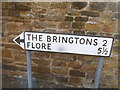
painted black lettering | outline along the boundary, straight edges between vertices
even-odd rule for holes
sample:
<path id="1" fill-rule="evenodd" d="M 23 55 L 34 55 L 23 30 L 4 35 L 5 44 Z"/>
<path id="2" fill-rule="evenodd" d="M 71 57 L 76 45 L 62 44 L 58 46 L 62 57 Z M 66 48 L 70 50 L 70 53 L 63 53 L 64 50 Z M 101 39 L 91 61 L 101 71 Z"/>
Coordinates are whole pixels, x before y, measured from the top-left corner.
<path id="1" fill-rule="evenodd" d="M 40 43 L 36 43 L 36 48 L 39 49 L 40 49 Z"/>
<path id="2" fill-rule="evenodd" d="M 103 46 L 107 46 L 106 43 L 107 45 L 107 40 L 103 40 L 104 43 Z"/>
<path id="3" fill-rule="evenodd" d="M 77 44 L 79 38 L 75 37 L 75 41 L 76 39 L 75 43 Z"/>
<path id="4" fill-rule="evenodd" d="M 36 40 L 37 42 L 37 35 L 32 34 L 34 35 L 32 35 L 32 40 Z"/>
<path id="5" fill-rule="evenodd" d="M 60 43 L 60 37 L 61 39 L 60 35 L 59 38 L 58 42 Z"/>
<path id="6" fill-rule="evenodd" d="M 46 44 L 44 43 L 42 43 L 42 49 L 46 49 Z"/>
<path id="7" fill-rule="evenodd" d="M 96 53 L 101 54 L 102 52 L 102 48 L 98 48 L 98 52 Z"/>
<path id="8" fill-rule="evenodd" d="M 81 43 L 79 44 L 84 44 L 85 43 L 85 39 L 83 38 L 81 38 L 79 42 Z"/>
<path id="9" fill-rule="evenodd" d="M 70 37 L 69 39 L 69 43 L 72 44 L 73 42 L 73 37 Z"/>
<path id="10" fill-rule="evenodd" d="M 98 45 L 98 41 L 97 43 L 98 39 L 94 39 L 94 41 L 93 45 L 96 46 Z"/>
<path id="11" fill-rule="evenodd" d="M 86 41 L 86 45 L 92 45 L 92 39 L 88 39 L 87 37 Z"/>
<path id="12" fill-rule="evenodd" d="M 28 38 L 29 41 L 30 39 L 31 34 L 27 34 Z"/>
<path id="13" fill-rule="evenodd" d="M 57 42 L 57 36 L 53 36 L 53 42 Z"/>
<path id="14" fill-rule="evenodd" d="M 30 44 L 30 42 L 27 42 L 27 48 L 29 48 Z"/>
<path id="15" fill-rule="evenodd" d="M 50 50 L 51 50 L 51 43 L 48 43 L 47 49 Z"/>
<path id="16" fill-rule="evenodd" d="M 33 44 L 32 42 L 32 48 L 35 48 Z"/>
<path id="17" fill-rule="evenodd" d="M 47 42 L 51 42 L 51 36 L 47 36 Z"/>
<path id="18" fill-rule="evenodd" d="M 63 42 L 67 43 L 68 37 L 62 37 L 62 43 L 65 43 Z"/>
<path id="19" fill-rule="evenodd" d="M 43 41 L 42 40 L 43 35 L 39 35 L 39 41 Z"/>

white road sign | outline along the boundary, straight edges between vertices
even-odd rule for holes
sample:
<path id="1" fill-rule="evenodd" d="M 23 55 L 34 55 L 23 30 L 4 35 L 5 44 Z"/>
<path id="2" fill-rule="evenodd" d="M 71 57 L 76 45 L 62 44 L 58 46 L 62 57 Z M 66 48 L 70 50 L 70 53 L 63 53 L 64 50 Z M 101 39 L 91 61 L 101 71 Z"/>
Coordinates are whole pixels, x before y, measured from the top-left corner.
<path id="1" fill-rule="evenodd" d="M 26 50 L 40 51 L 55 52 L 65 53 L 82 54 L 87 55 L 104 56 L 110 56 L 113 40 L 113 38 L 111 37 L 89 36 L 72 35 L 68 34 L 59 34 L 47 33 L 31 32 L 22 32 L 21 34 L 16 37 L 13 41 L 21 47 Z"/>

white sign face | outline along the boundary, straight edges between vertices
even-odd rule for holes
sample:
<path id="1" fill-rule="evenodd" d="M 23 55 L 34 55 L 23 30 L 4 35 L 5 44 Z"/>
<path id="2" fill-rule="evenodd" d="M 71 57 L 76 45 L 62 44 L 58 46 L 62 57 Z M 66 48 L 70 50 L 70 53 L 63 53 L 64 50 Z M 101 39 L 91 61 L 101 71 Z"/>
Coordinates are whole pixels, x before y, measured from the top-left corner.
<path id="1" fill-rule="evenodd" d="M 55 52 L 65 53 L 82 54 L 87 55 L 104 56 L 110 56 L 113 40 L 113 38 L 109 37 L 102 37 L 86 36 L 73 35 L 63 34 L 56 34 L 46 33 L 30 32 L 24 32 L 22 33 L 13 40 L 16 43 L 21 47 L 26 50 L 40 51 Z"/>

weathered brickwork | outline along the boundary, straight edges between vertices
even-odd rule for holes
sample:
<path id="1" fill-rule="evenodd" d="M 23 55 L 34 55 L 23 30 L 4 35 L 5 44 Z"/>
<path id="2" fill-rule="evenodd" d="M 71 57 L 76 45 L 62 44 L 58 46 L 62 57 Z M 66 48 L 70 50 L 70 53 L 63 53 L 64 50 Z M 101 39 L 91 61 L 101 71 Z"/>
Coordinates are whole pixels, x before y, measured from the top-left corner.
<path id="1" fill-rule="evenodd" d="M 120 43 L 118 40 L 119 35 L 118 32 L 118 3 L 112 2 L 55 2 L 36 2 L 38 3 L 30 2 L 2 2 L 2 32 L 0 32 L 2 36 L 2 42 L 0 46 L 2 49 L 2 61 L 3 67 L 2 65 L 3 73 L 3 87 L 27 87 L 27 72 L 26 65 L 27 67 L 26 60 L 25 51 L 15 44 L 12 40 L 23 31 L 34 31 L 60 33 L 65 33 L 82 35 L 101 36 L 109 36 L 114 37 L 114 42 L 112 50 L 112 53 L 110 57 L 106 57 L 103 65 L 102 74 L 100 82 L 100 88 L 118 88 L 118 58 L 119 54 L 118 50 Z M 32 59 L 33 81 L 33 86 L 37 88 L 63 88 L 70 87 L 77 88 L 75 87 L 84 88 L 93 88 L 94 84 L 95 74 L 97 66 L 98 61 L 98 57 L 93 56 L 81 55 L 69 54 L 65 54 L 45 52 L 38 52 L 32 51 Z"/>

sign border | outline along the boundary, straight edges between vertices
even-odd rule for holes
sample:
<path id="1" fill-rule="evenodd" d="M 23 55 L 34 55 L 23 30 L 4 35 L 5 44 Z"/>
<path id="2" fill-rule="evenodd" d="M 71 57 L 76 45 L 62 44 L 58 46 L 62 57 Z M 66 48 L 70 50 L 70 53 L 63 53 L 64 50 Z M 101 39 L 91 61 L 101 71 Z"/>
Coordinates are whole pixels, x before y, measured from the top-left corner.
<path id="1" fill-rule="evenodd" d="M 27 50 L 25 47 L 25 42 L 24 45 L 24 50 L 29 51 L 33 51 L 42 52 L 55 53 L 68 54 L 81 55 L 95 56 L 106 57 L 110 57 L 111 56 L 112 48 L 113 50 L 112 46 L 113 47 L 114 38 L 112 37 L 110 37 L 106 36 L 108 37 L 104 36 L 98 36 L 84 35 L 73 34 L 67 33 L 57 33 L 47 32 L 33 31 L 24 31 L 24 39 L 25 37 L 25 32 L 36 33 L 40 33 L 53 34 L 66 35 L 71 35 L 78 36 L 82 36 L 95 37 L 99 37 L 108 38 L 112 38 L 113 40 L 112 39 L 112 44 L 110 49 L 110 53 L 109 56 L 107 56 L 95 55 L 81 54 L 70 53 L 66 52 L 61 52 L 47 51 L 43 51 L 31 50 Z"/>

